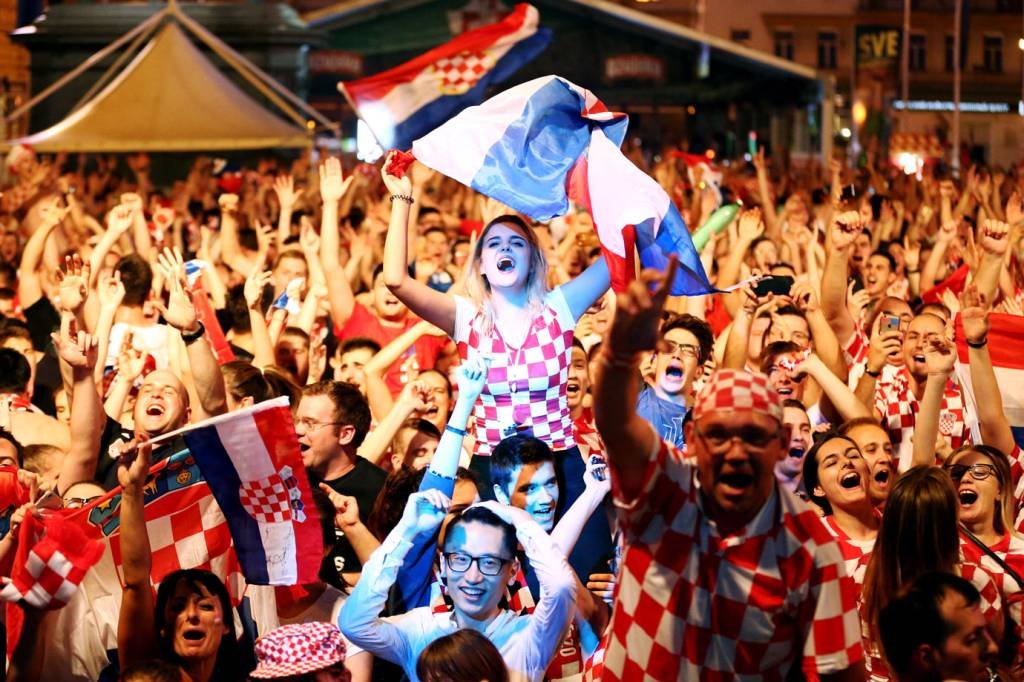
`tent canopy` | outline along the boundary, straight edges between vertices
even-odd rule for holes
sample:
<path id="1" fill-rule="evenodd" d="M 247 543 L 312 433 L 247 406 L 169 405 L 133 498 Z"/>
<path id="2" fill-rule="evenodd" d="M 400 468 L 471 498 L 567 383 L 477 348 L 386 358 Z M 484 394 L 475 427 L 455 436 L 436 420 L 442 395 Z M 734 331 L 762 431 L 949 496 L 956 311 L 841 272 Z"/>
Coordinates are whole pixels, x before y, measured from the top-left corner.
<path id="1" fill-rule="evenodd" d="M 12 142 L 30 145 L 41 152 L 67 152 L 101 151 L 107 152 L 236 150 L 275 147 L 304 147 L 310 144 L 306 130 L 273 114 L 239 88 L 205 57 L 175 22 L 165 24 L 124 70 L 86 104 L 52 127 Z"/>

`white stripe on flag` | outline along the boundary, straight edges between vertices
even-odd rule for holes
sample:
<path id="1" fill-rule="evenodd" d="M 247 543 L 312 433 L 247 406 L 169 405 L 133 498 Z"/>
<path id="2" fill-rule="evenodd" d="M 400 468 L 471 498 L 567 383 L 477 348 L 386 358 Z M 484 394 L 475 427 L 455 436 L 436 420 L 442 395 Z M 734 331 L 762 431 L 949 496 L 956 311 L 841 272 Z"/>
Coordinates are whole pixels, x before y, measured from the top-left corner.
<path id="1" fill-rule="evenodd" d="M 249 414 L 241 418 L 221 423 L 215 426 L 220 441 L 232 462 L 242 482 L 261 480 L 277 473 L 273 467 L 271 457 L 260 435 L 253 416 Z"/>

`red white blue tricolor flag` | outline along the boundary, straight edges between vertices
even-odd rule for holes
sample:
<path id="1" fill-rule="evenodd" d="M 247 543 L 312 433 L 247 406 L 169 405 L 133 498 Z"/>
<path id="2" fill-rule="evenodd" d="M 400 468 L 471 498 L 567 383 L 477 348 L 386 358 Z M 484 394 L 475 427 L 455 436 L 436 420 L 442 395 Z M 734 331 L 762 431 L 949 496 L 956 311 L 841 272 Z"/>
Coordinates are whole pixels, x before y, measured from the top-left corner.
<path id="1" fill-rule="evenodd" d="M 1024 392 L 1020 389 L 1024 384 L 1024 356 L 1021 352 L 1021 341 L 1024 337 L 1024 317 L 1000 313 L 992 313 L 989 317 L 988 348 L 1002 401 L 1003 411 L 1012 429 L 1016 443 L 1024 448 Z M 957 378 L 973 398 L 974 393 L 969 370 L 969 350 L 958 314 L 956 319 L 957 363 Z"/>
<path id="2" fill-rule="evenodd" d="M 591 92 L 557 76 L 545 76 L 506 90 L 480 105 L 469 108 L 412 144 L 415 159 L 540 222 L 568 213 L 570 200 L 588 209 L 593 219 L 611 275 L 613 288 L 620 292 L 635 276 L 634 247 L 643 266 L 664 270 L 670 254 L 676 254 L 680 265 L 671 295 L 697 295 L 713 292 L 683 219 L 665 191 L 650 177 L 628 160 L 619 150 L 629 123 L 626 115 L 609 111 Z"/>
<path id="3" fill-rule="evenodd" d="M 533 6 L 521 2 L 512 13 L 500 21 L 461 34 L 452 40 L 394 68 L 367 78 L 338 84 L 339 89 L 346 95 L 384 148 L 408 149 L 412 142 L 466 107 L 481 102 L 488 87 L 506 79 L 544 50 L 551 40 L 550 30 L 539 27 L 539 13 Z"/>

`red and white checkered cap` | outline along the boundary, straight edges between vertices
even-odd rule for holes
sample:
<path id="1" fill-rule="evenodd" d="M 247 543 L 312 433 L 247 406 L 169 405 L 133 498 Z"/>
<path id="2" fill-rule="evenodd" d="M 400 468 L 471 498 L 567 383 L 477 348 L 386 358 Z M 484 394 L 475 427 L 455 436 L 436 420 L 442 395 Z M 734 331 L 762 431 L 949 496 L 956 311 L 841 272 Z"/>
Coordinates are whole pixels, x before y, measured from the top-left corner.
<path id="1" fill-rule="evenodd" d="M 731 369 L 719 369 L 709 378 L 696 398 L 692 416 L 696 420 L 713 411 L 722 410 L 734 412 L 751 412 L 760 413 L 782 422 L 783 414 L 783 398 L 771 385 L 766 375 Z"/>
<path id="2" fill-rule="evenodd" d="M 258 664 L 251 677 L 259 679 L 271 679 L 296 675 L 322 670 L 345 660 L 346 650 L 342 634 L 335 625 L 321 622 L 309 622 L 280 626 L 256 640 L 255 649 Z"/>

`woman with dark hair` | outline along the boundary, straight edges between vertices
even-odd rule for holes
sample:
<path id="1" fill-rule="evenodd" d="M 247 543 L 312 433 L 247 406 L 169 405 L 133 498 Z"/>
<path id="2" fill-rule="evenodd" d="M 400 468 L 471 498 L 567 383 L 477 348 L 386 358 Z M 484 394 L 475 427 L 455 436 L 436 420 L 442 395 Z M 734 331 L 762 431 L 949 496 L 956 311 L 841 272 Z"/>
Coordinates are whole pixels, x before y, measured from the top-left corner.
<path id="1" fill-rule="evenodd" d="M 819 439 L 803 459 L 803 481 L 808 497 L 825 512 L 823 522 L 840 546 L 848 574 L 860 585 L 881 524 L 880 517 L 872 505 L 868 492 L 869 480 L 869 468 L 856 443 L 847 436 L 831 433 Z"/>
<path id="2" fill-rule="evenodd" d="M 224 584 L 210 572 L 194 569 L 176 571 L 163 578 L 154 602 L 150 578 L 152 558 L 143 510 L 143 490 L 149 471 L 151 452 L 149 445 L 137 448 L 130 444 L 123 451 L 118 466 L 118 481 L 123 489 L 120 514 L 120 541 L 124 578 L 124 586 L 118 624 L 118 654 L 120 664 L 125 667 L 145 660 L 157 658 L 176 664 L 195 682 L 244 680 L 248 671 L 246 663 L 252 656 L 241 655 L 235 637 L 235 624 L 229 596 Z"/>
<path id="3" fill-rule="evenodd" d="M 961 554 L 958 527 L 956 494 L 948 474 L 935 466 L 920 466 L 912 468 L 896 480 L 889 494 L 873 553 L 867 568 L 862 595 L 861 614 L 865 643 L 867 669 L 872 680 L 889 680 L 889 674 L 880 654 L 878 619 L 880 611 L 906 586 L 924 573 L 936 571 L 958 574 L 971 582 L 982 595 L 982 609 L 993 640 L 1000 644 L 1003 640 L 1004 629 L 1002 601 L 997 587 L 990 574 L 973 562 L 965 560 Z"/>
<path id="4" fill-rule="evenodd" d="M 520 216 L 508 214 L 496 217 L 485 226 L 472 252 L 466 286 L 468 297 L 441 293 L 408 275 L 408 220 L 414 194 L 411 179 L 390 174 L 390 156 L 383 169 L 383 180 L 391 196 L 392 208 L 383 261 L 384 281 L 393 294 L 414 313 L 446 332 L 457 343 L 462 360 L 479 355 L 489 359 L 488 379 L 474 411 L 474 455 L 470 468 L 480 475 L 481 490 L 491 491 L 487 455 L 506 436 L 520 433 L 542 439 L 555 454 L 559 480 L 564 481 L 563 511 L 584 492 L 585 463 L 575 443 L 574 426 L 567 400 L 568 371 L 571 361 L 573 331 L 580 317 L 610 286 L 608 263 L 602 257 L 572 280 L 549 291 L 547 262 L 535 232 Z M 595 557 L 611 552 L 611 534 L 604 511 L 593 514 L 570 560 L 580 575 L 589 575 Z"/>
<path id="5" fill-rule="evenodd" d="M 417 661 L 416 672 L 420 682 L 508 682 L 509 678 L 507 669 L 499 651 L 487 637 L 477 631 L 469 629 L 462 629 L 433 641 L 422 651 Z"/>
<path id="6" fill-rule="evenodd" d="M 268 400 L 274 396 L 270 384 L 264 376 L 262 371 L 248 362 L 240 361 L 231 361 L 220 366 L 225 383 L 227 407 L 229 412 Z"/>

